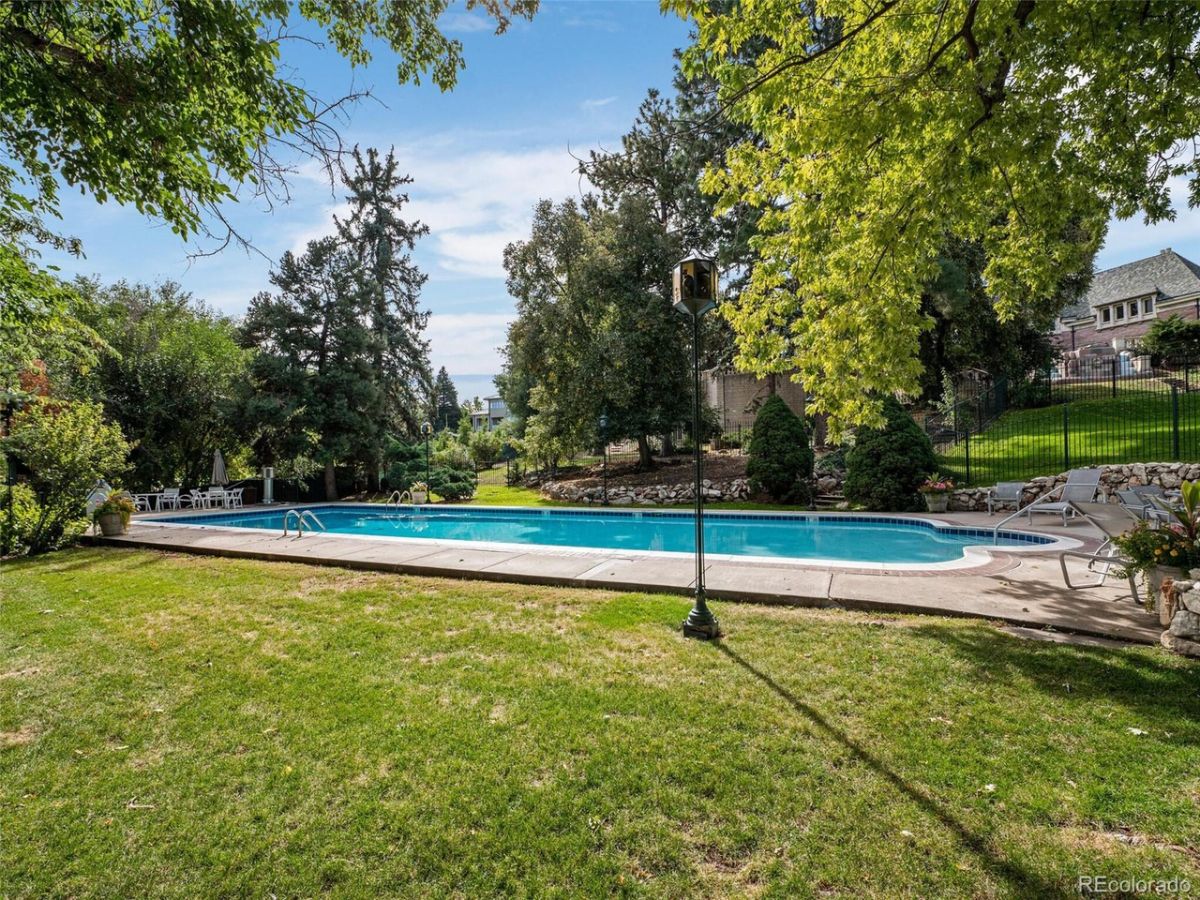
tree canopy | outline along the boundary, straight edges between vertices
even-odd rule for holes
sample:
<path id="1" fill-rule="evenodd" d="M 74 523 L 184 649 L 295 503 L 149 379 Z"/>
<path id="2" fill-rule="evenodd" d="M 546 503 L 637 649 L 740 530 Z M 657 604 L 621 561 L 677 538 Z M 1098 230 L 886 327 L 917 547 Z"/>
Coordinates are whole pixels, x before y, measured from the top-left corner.
<path id="1" fill-rule="evenodd" d="M 723 208 L 747 201 L 765 208 L 755 245 L 760 257 L 747 291 L 728 310 L 744 367 L 763 374 L 785 360 L 797 367 L 814 406 L 843 424 L 880 420 L 879 395 L 919 387 L 918 340 L 929 321 L 921 309 L 922 288 L 933 280 L 947 235 L 979 244 L 988 261 L 982 275 L 1002 320 L 1055 305 L 1061 272 L 1085 270 L 1110 215 L 1171 219 L 1171 179 L 1186 179 L 1192 205 L 1200 200 L 1200 168 L 1193 139 L 1200 131 L 1200 72 L 1195 57 L 1200 5 L 1170 2 L 1120 3 L 951 0 L 770 0 L 729 10 L 673 0 L 674 9 L 695 18 L 698 41 L 685 55 L 684 71 L 714 77 L 724 109 L 759 137 L 733 146 L 705 183 L 723 194 Z M 741 52 L 752 43 L 759 50 L 748 59 Z"/>
<path id="2" fill-rule="evenodd" d="M 237 2 L 126 0 L 43 0 L 0 4 L 0 243 L 50 243 L 77 252 L 79 243 L 48 228 L 45 217 L 57 217 L 59 180 L 103 200 L 131 204 L 187 237 L 205 226 L 211 216 L 221 221 L 220 205 L 245 184 L 270 201 L 287 197 L 286 177 L 298 159 L 313 155 L 328 163 L 338 141 L 334 124 L 345 98 L 314 97 L 282 62 L 283 45 L 323 32 L 336 51 L 356 65 L 365 65 L 382 46 L 397 54 L 397 80 L 416 83 L 427 73 L 442 90 L 452 87 L 463 64 L 461 43 L 441 33 L 436 22 L 451 0 L 396 3 L 377 0 L 244 0 Z M 467 0 L 467 6 L 484 8 L 503 31 L 512 16 L 532 16 L 537 0 Z"/>

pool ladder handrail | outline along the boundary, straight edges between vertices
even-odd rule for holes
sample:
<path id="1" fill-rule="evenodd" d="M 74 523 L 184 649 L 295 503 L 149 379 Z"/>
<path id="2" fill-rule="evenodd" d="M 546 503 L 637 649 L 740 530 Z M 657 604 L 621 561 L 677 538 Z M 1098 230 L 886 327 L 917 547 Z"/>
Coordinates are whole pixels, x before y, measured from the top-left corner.
<path id="1" fill-rule="evenodd" d="M 405 504 L 405 498 L 408 497 L 408 504 L 412 504 L 412 496 L 410 491 L 404 491 L 394 490 L 385 503 L 385 506 L 394 506 L 398 507 Z"/>
<path id="2" fill-rule="evenodd" d="M 1022 515 L 1027 515 L 1031 518 L 1030 509 L 1046 502 L 1051 502 L 1062 493 L 1066 483 L 1055 486 L 1023 507 L 1018 506 L 1017 510 L 1004 518 L 993 527 L 992 543 L 997 545 L 999 538 L 999 532 L 1004 525 Z"/>
<path id="3" fill-rule="evenodd" d="M 303 537 L 305 525 L 308 522 L 310 531 L 315 530 L 314 525 L 322 531 L 327 530 L 321 521 L 311 509 L 297 510 L 293 508 L 285 512 L 283 527 L 283 537 L 289 534 L 288 527 L 293 515 L 296 519 L 297 537 Z"/>

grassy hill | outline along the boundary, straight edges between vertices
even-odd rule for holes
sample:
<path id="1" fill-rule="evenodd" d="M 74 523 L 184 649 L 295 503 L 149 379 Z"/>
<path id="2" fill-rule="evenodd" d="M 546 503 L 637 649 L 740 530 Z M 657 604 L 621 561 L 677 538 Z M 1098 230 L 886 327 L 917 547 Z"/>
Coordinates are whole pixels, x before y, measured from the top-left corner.
<path id="1" fill-rule="evenodd" d="M 962 442 L 941 455 L 943 467 L 957 474 L 962 481 L 980 485 L 1052 474 L 1077 466 L 1182 460 L 1200 461 L 1200 392 L 1181 392 L 1177 394 L 1178 414 L 1168 385 L 1142 382 L 1136 387 L 1123 387 L 1108 396 L 1093 396 L 1039 408 L 1007 411 L 980 434 L 971 435 L 969 444 L 970 478 L 966 479 L 968 446 Z M 1176 417 L 1178 421 L 1178 448 L 1175 436 Z"/>

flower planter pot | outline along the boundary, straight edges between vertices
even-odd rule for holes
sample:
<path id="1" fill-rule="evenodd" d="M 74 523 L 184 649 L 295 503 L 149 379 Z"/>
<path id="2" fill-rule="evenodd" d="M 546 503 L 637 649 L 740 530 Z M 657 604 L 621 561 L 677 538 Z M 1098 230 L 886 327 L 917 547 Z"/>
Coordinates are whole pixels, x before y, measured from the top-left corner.
<path id="1" fill-rule="evenodd" d="M 423 491 L 414 491 L 412 494 L 412 500 L 413 504 L 418 505 L 426 504 L 428 501 L 428 493 Z"/>
<path id="2" fill-rule="evenodd" d="M 1168 577 L 1176 581 L 1186 579 L 1187 573 L 1182 567 L 1156 566 L 1146 571 L 1146 587 L 1159 614 L 1160 624 L 1165 627 L 1169 625 L 1174 611 L 1164 601 L 1161 590 L 1164 582 Z"/>
<path id="3" fill-rule="evenodd" d="M 927 492 L 923 494 L 928 512 L 939 513 L 943 513 L 947 511 L 949 498 L 948 492 Z"/>
<path id="4" fill-rule="evenodd" d="M 106 513 L 100 515 L 97 520 L 103 536 L 117 536 L 125 533 L 126 528 L 121 513 Z"/>

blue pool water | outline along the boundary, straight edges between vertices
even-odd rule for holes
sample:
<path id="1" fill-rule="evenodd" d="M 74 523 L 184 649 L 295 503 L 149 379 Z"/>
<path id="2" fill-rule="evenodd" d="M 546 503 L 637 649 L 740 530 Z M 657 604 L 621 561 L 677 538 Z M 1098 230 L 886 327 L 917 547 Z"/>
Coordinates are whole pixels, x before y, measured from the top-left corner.
<path id="1" fill-rule="evenodd" d="M 562 546 L 637 551 L 694 551 L 694 517 L 687 512 L 541 509 L 352 506 L 317 507 L 315 511 L 329 533 L 406 538 Z M 1054 542 L 1045 536 L 1007 531 L 994 544 L 991 529 L 937 528 L 930 523 L 898 518 L 834 515 L 733 514 L 712 512 L 705 515 L 705 549 L 711 554 L 888 563 L 933 563 L 960 559 L 966 546 L 1027 547 Z M 282 531 L 285 509 L 172 516 L 169 523 Z"/>

